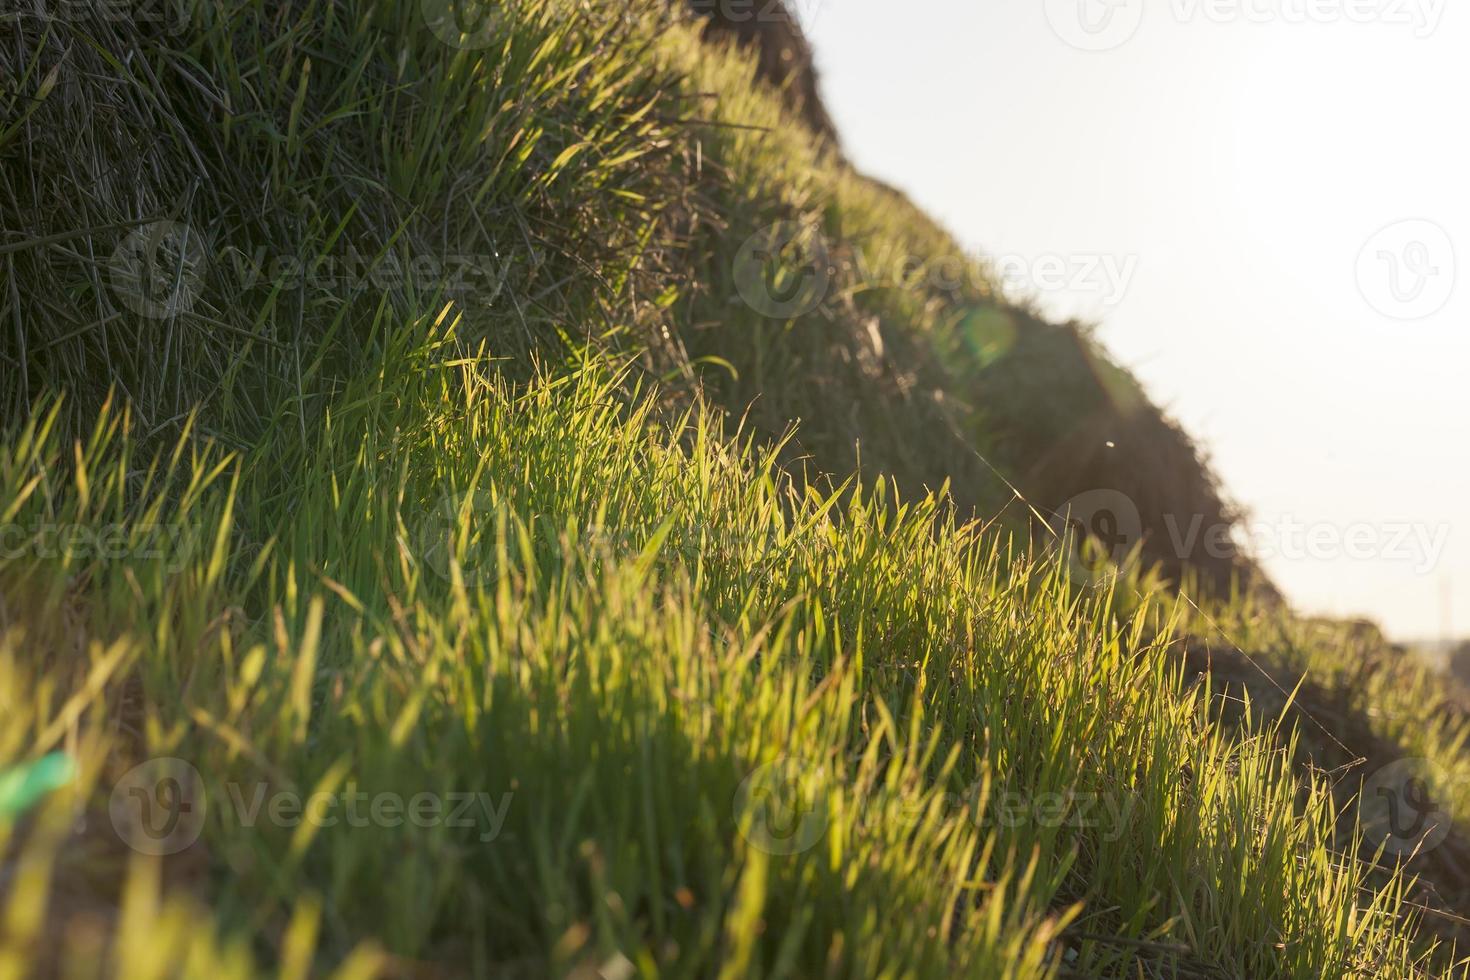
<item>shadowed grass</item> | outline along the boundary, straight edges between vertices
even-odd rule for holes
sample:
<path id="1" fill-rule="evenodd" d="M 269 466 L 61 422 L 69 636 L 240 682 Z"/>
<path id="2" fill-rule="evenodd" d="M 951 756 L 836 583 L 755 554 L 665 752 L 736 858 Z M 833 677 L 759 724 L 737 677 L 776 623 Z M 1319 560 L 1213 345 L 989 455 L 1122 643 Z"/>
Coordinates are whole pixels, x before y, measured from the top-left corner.
<path id="1" fill-rule="evenodd" d="M 192 412 L 201 431 L 236 449 L 257 444 L 275 419 L 290 419 L 302 437 L 320 422 L 324 395 L 382 356 L 376 317 L 413 318 L 452 299 L 465 319 L 459 335 L 523 366 L 532 352 L 554 362 L 588 349 L 634 354 L 677 409 L 700 390 L 771 439 L 802 423 L 787 460 L 810 454 L 816 472 L 844 475 L 862 465 L 917 496 L 948 481 L 961 506 L 1026 524 L 1008 482 L 1050 511 L 1078 493 L 1109 487 L 1133 497 L 1145 515 L 1146 548 L 1177 579 L 1181 560 L 1163 547 L 1162 514 L 1200 514 L 1212 526 L 1230 515 L 1191 444 L 1076 325 L 1053 326 L 1001 294 L 991 273 L 899 194 L 857 175 L 756 82 L 753 55 L 702 43 L 683 6 L 653 0 L 617 7 L 537 0 L 490 4 L 485 26 L 461 36 L 433 17 L 435 1 L 166 0 L 149 16 L 109 16 L 108 5 L 66 4 L 64 17 L 22 14 L 0 23 L 0 67 L 19 82 L 0 91 L 0 106 L 20 117 L 1 140 L 0 361 L 11 378 L 0 399 L 13 418 L 46 393 L 69 392 L 67 430 L 78 433 L 113 388 L 133 406 L 141 434 L 170 444 Z M 791 318 L 763 316 L 738 299 L 742 243 L 782 220 L 822 232 L 836 270 L 818 305 Z M 1222 590 L 1249 562 L 1186 554 Z"/>

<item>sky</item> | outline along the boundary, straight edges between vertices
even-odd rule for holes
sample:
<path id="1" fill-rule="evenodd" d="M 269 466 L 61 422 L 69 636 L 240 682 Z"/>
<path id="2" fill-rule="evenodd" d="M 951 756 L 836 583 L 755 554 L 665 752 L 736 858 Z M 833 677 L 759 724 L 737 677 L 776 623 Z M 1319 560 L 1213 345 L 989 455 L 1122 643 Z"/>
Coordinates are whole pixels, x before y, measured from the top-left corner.
<path id="1" fill-rule="evenodd" d="M 1202 444 L 1228 493 L 1248 514 L 1242 530 L 1274 579 L 1303 613 L 1374 618 L 1400 641 L 1470 635 L 1470 312 L 1470 9 L 1436 0 L 963 0 L 790 0 L 812 38 L 827 103 L 855 165 L 904 189 L 973 251 L 1001 261 L 1015 285 L 1054 315 L 1095 321 L 1100 340 Z"/>

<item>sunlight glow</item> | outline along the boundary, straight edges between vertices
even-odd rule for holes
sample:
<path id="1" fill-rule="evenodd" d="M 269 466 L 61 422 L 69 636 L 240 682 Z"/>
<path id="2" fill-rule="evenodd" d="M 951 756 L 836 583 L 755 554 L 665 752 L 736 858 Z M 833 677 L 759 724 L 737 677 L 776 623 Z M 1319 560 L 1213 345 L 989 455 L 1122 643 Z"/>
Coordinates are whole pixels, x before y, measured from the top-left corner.
<path id="1" fill-rule="evenodd" d="M 1470 90 L 1470 19 L 1438 0 L 1244 3 L 1115 0 L 1106 36 L 1059 29 L 1075 0 L 998 4 L 921 0 L 902 9 L 878 0 L 827 0 L 804 5 L 831 109 L 856 164 L 907 191 L 971 247 L 988 254 L 1138 262 L 1122 301 L 1104 306 L 1097 289 L 1060 288 L 1036 293 L 1051 314 L 1097 320 L 1103 341 L 1206 447 L 1230 495 L 1244 506 L 1270 573 L 1304 611 L 1376 617 L 1397 637 L 1435 639 L 1446 629 L 1470 634 L 1470 386 L 1463 381 L 1470 354 L 1470 143 L 1463 124 L 1463 95 Z M 1294 549 L 1262 529 L 1301 525 L 1324 546 Z"/>

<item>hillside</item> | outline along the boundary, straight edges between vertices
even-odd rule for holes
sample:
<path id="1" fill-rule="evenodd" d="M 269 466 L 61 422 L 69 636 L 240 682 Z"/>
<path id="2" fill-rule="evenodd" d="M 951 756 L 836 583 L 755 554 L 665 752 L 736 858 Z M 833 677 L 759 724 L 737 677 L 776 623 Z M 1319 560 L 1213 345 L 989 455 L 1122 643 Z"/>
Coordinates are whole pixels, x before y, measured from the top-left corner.
<path id="1" fill-rule="evenodd" d="M 1356 804 L 1362 780 L 1451 815 L 1470 802 L 1461 702 L 1369 631 L 1296 620 L 1244 556 L 1179 552 L 1166 532 L 1171 518 L 1228 526 L 1232 513 L 1191 441 L 1078 324 L 1055 324 L 1004 297 L 992 273 L 898 194 L 853 172 L 806 76 L 775 71 L 769 45 L 660 0 L 619 7 L 536 0 L 459 11 L 447 0 L 200 0 L 121 20 L 98 7 L 0 21 L 0 403 L 0 704 L 0 974 L 90 976 L 1406 976 L 1451 974 L 1470 888 L 1467 837 L 1447 818 L 1402 838 Z M 1136 509 L 1135 526 L 1097 547 L 1066 530 L 1100 491 Z"/>

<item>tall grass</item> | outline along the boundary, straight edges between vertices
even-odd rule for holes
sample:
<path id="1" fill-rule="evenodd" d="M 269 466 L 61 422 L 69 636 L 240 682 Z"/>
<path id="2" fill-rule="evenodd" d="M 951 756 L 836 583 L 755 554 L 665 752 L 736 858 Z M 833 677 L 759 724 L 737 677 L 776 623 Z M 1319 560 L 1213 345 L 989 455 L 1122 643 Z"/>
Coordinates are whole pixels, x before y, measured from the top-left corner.
<path id="1" fill-rule="evenodd" d="M 448 320 L 392 329 L 380 371 L 348 381 L 308 443 L 235 455 L 187 447 L 151 466 L 129 456 L 132 421 L 110 407 L 91 440 L 72 451 L 54 437 L 54 405 L 6 441 L 0 500 L 15 527 L 118 527 L 132 543 L 161 525 L 202 528 L 189 554 L 160 556 L 135 545 L 104 558 L 23 546 L 0 570 L 8 605 L 4 665 L 11 702 L 34 707 L 7 717 L 6 762 L 71 745 L 84 774 L 25 835 L 60 842 L 35 857 L 59 890 L 84 889 L 103 905 L 148 874 L 146 862 L 98 862 L 81 845 L 107 826 L 106 792 L 130 766 L 156 756 L 184 759 L 200 773 L 209 813 L 196 845 L 164 861 L 224 949 L 255 933 L 258 961 L 278 964 L 310 932 L 324 966 L 381 945 L 395 960 L 450 964 L 471 973 L 567 974 L 619 965 L 674 975 L 1034 975 L 1181 970 L 1255 976 L 1410 975 L 1422 961 L 1401 921 L 1400 881 L 1368 889 L 1365 870 L 1336 855 L 1326 787 L 1300 783 L 1273 732 L 1213 727 L 1207 693 L 1178 697 L 1178 669 L 1102 599 L 1077 599 L 1056 567 L 1025 565 L 937 498 L 901 503 L 883 483 L 816 491 L 782 474 L 773 456 L 698 409 L 674 424 L 658 422 L 647 395 L 619 408 L 618 375 L 595 362 L 512 391 L 484 357 L 451 357 Z M 488 795 L 494 804 L 465 827 L 380 820 L 322 826 L 255 815 L 239 801 L 286 792 Z M 87 920 L 64 903 L 7 940 L 7 955 L 23 963 Z M 59 945 L 62 958 L 136 940 L 92 924 L 94 943 Z M 270 465 L 294 451 L 304 457 L 284 486 Z M 68 805 L 88 812 L 86 832 L 69 828 Z"/>
<path id="2" fill-rule="evenodd" d="M 126 18 L 105 4 L 61 4 L 65 16 L 19 15 L 0 27 L 0 70 L 19 81 L 0 90 L 0 114 L 19 117 L 0 137 L 0 207 L 5 208 L 0 356 L 16 380 L 0 396 L 13 417 L 46 392 L 69 391 L 67 428 L 78 432 L 113 387 L 132 404 L 143 431 L 169 443 L 196 410 L 199 429 L 236 448 L 255 444 L 278 415 L 312 428 L 327 391 L 381 354 L 368 327 L 384 304 L 401 320 L 455 300 L 465 321 L 461 334 L 523 364 L 532 352 L 556 360 L 585 348 L 634 354 L 672 399 L 703 388 L 770 438 L 803 421 L 787 459 L 810 455 L 825 473 L 886 472 L 915 497 L 948 481 L 961 505 L 1025 522 L 1006 481 L 1053 510 L 1077 493 L 1109 485 L 1135 498 L 1152 528 L 1167 511 L 1229 517 L 1192 445 L 1075 324 L 1054 326 L 1002 294 L 991 273 L 897 193 L 858 176 L 784 112 L 779 97 L 755 84 L 749 56 L 706 45 L 665 0 L 617 6 L 546 0 L 489 3 L 487 24 L 464 35 L 447 30 L 451 0 L 161 0 Z M 733 282 L 742 244 L 782 220 L 822 232 L 836 270 L 818 305 L 791 319 L 762 317 L 739 301 Z M 1201 553 L 1191 556 L 1223 583 L 1238 568 Z"/>
<path id="3" fill-rule="evenodd" d="M 741 58 L 703 48 L 657 4 L 616 11 L 555 0 L 506 5 L 473 45 L 435 35 L 419 2 L 165 3 L 166 23 L 111 19 L 90 8 L 61 21 L 7 20 L 0 58 L 18 81 L 0 91 L 2 319 L 0 484 L 0 773 L 63 753 L 78 770 L 68 784 L 0 827 L 0 975 L 185 975 L 951 976 L 1413 976 L 1453 958 L 1421 935 L 1402 877 L 1370 868 L 1322 777 L 1295 766 L 1291 725 L 1259 716 L 1221 726 L 1211 689 L 1188 690 L 1172 647 L 1188 617 L 1164 598 L 1079 590 L 1003 523 L 971 522 L 973 504 L 992 516 L 1012 495 L 974 452 L 1006 451 L 1007 423 L 1037 406 L 998 382 L 971 405 L 944 399 L 957 366 L 988 364 L 972 318 L 1037 325 L 979 280 L 962 296 L 841 278 L 825 306 L 780 324 L 732 305 L 731 257 L 746 234 L 779 217 L 819 222 L 836 245 L 946 256 L 947 236 L 795 136 L 769 93 L 750 92 Z M 178 818 L 166 848 L 127 821 L 149 804 Z M 338 819 L 300 820 L 315 797 Z M 465 259 L 474 279 L 463 289 L 448 272 Z"/>

